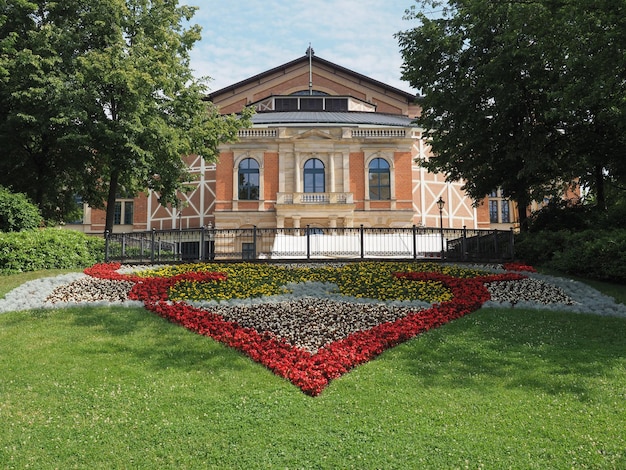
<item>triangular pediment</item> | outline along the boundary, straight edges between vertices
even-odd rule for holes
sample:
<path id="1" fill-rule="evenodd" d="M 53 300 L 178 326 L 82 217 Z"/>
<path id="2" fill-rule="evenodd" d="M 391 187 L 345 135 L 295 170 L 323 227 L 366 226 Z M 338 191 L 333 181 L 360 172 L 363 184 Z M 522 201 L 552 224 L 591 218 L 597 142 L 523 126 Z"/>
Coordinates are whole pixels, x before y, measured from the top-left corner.
<path id="1" fill-rule="evenodd" d="M 311 129 L 302 132 L 292 138 L 292 140 L 330 140 L 334 138 L 330 133 L 330 131 L 326 131 L 318 129 Z"/>
<path id="2" fill-rule="evenodd" d="M 211 93 L 206 97 L 217 106 L 222 114 L 240 113 L 244 106 L 254 105 L 258 112 L 287 111 L 296 111 L 292 107 L 278 109 L 273 101 L 274 97 L 298 96 L 306 92 L 310 94 L 349 98 L 349 111 L 374 111 L 389 114 L 416 116 L 419 110 L 415 102 L 416 95 L 405 92 L 315 56 L 305 56 Z M 353 103 L 360 103 L 368 109 L 355 109 Z M 323 111 L 321 109 L 315 108 L 308 111 Z M 304 111 L 299 107 L 297 111 Z"/>

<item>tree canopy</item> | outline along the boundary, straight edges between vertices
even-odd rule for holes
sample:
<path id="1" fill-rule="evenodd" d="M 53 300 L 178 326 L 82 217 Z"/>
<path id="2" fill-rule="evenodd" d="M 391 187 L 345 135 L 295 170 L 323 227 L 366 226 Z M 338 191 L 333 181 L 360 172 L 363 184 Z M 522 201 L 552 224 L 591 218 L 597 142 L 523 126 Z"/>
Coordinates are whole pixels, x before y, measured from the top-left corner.
<path id="1" fill-rule="evenodd" d="M 417 119 L 429 137 L 434 157 L 423 163 L 431 170 L 445 173 L 448 180 L 464 180 L 467 193 L 477 201 L 498 187 L 518 203 L 520 223 L 524 224 L 526 208 L 530 201 L 561 193 L 565 187 L 575 181 L 590 183 L 597 194 L 601 194 L 601 185 L 607 175 L 623 177 L 626 57 L 624 36 L 626 1 L 542 0 L 493 1 L 485 0 L 424 0 L 407 12 L 407 18 L 419 25 L 397 35 L 403 58 L 403 78 L 421 92 L 422 115 Z"/>
<path id="2" fill-rule="evenodd" d="M 0 182 L 31 196 L 47 218 L 62 219 L 69 214 L 72 202 L 77 195 L 93 207 L 107 207 L 107 229 L 112 229 L 116 196 L 131 197 L 146 189 L 157 191 L 163 203 L 172 202 L 186 177 L 186 168 L 181 157 L 194 152 L 214 162 L 219 143 L 235 139 L 238 128 L 247 124 L 250 110 L 240 116 L 222 116 L 204 98 L 207 92 L 206 80 L 194 77 L 189 61 L 189 51 L 200 38 L 199 26 L 184 27 L 192 18 L 196 8 L 178 5 L 178 0 L 66 0 L 59 2 L 40 0 L 5 0 L 0 3 L 0 142 L 3 153 Z"/>

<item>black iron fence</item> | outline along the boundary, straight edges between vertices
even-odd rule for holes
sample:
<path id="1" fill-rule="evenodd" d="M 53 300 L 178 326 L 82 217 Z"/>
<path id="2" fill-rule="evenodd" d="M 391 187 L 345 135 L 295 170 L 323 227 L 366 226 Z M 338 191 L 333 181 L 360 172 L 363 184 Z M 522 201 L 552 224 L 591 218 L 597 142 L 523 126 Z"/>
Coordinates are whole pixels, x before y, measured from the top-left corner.
<path id="1" fill-rule="evenodd" d="M 512 231 L 494 230 L 453 229 L 427 228 L 415 226 L 408 228 L 314 228 L 308 226 L 304 228 L 267 228 L 223 229 L 206 228 L 171 230 L 155 230 L 144 232 L 122 233 L 106 233 L 105 261 L 119 261 L 125 263 L 160 263 L 201 261 L 272 260 L 393 259 L 447 259 L 457 261 L 501 262 L 514 259 L 514 236 Z"/>

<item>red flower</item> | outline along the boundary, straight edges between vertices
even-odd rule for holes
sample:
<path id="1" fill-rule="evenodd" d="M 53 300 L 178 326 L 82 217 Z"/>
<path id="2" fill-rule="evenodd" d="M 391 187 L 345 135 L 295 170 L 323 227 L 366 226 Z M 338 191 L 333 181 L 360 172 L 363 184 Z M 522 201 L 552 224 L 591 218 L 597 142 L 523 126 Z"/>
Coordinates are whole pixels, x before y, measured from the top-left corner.
<path id="1" fill-rule="evenodd" d="M 421 272 L 395 273 L 397 278 L 419 281 L 424 280 L 438 281 L 451 290 L 454 296 L 452 300 L 433 305 L 430 309 L 415 312 L 394 322 L 383 323 L 365 331 L 359 331 L 323 347 L 314 354 L 294 346 L 270 332 L 258 332 L 253 329 L 240 327 L 237 323 L 226 321 L 223 317 L 189 305 L 183 302 L 168 302 L 169 288 L 181 281 L 212 282 L 226 279 L 225 274 L 193 272 L 182 274 L 167 278 L 147 278 L 117 273 L 120 265 L 116 263 L 95 265 L 84 272 L 92 276 L 107 279 L 125 279 L 135 283 L 128 298 L 143 301 L 146 308 L 167 319 L 201 335 L 208 336 L 228 346 L 241 351 L 255 361 L 264 365 L 276 374 L 290 381 L 308 395 L 315 396 L 320 394 L 331 380 L 338 378 L 354 367 L 372 359 L 387 349 L 408 340 L 421 333 L 473 312 L 491 297 L 484 283 L 521 279 L 526 276 L 513 273 L 490 275 L 466 279 L 455 278 L 444 274 Z"/>
<path id="2" fill-rule="evenodd" d="M 528 265 L 521 263 L 509 262 L 511 263 L 505 263 L 503 266 L 505 270 L 510 271 L 519 271 L 536 272 L 535 268 L 529 265 Z"/>

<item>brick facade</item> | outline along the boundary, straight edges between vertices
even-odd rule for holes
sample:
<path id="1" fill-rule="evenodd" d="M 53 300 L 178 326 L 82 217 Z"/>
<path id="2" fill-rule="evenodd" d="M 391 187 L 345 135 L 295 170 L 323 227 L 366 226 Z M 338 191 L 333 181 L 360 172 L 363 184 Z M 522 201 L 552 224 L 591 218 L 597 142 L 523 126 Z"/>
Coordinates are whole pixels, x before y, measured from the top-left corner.
<path id="1" fill-rule="evenodd" d="M 409 227 L 413 225 L 438 227 L 443 214 L 444 227 L 489 228 L 489 210 L 486 204 L 475 207 L 462 190 L 462 182 L 447 183 L 441 175 L 431 174 L 418 164 L 419 158 L 429 157 L 428 147 L 421 137 L 422 133 L 412 122 L 419 112 L 414 96 L 316 57 L 306 56 L 211 94 L 208 98 L 225 114 L 236 113 L 251 105 L 257 108 L 252 128 L 241 131 L 237 142 L 220 145 L 217 163 L 206 162 L 199 156 L 184 157 L 193 176 L 190 193 L 180 195 L 179 207 L 161 207 L 155 195 L 142 195 L 134 199 L 133 224 L 116 226 L 117 232 L 149 229 L 194 228 L 209 225 L 219 228 L 239 228 L 257 226 L 261 228 L 314 226 L 319 227 Z M 350 107 L 337 112 L 279 112 L 276 98 L 301 99 L 299 106 L 307 99 L 338 98 Z M 239 201 L 240 163 L 248 158 L 258 163 L 258 197 Z M 389 196 L 370 198 L 370 183 L 379 177 L 370 166 L 375 159 L 386 162 L 390 171 L 381 175 L 384 193 L 389 179 Z M 100 233 L 104 227 L 104 211 L 86 209 L 83 231 Z M 323 176 L 307 168 L 313 161 L 322 166 Z M 435 203 L 440 196 L 447 202 L 442 215 Z M 321 187 L 309 186 L 314 179 Z M 309 76 L 314 86 L 309 89 Z"/>

